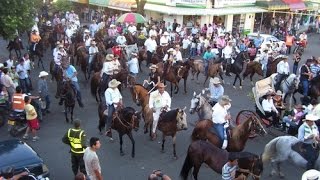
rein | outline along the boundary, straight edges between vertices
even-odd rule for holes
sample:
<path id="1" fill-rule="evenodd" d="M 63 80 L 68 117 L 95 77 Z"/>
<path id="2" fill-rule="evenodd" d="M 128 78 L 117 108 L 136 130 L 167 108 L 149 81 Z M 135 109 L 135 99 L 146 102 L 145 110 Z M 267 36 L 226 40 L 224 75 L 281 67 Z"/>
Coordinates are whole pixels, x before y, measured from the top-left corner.
<path id="1" fill-rule="evenodd" d="M 131 121 L 129 122 L 125 122 L 129 125 L 125 125 L 124 123 L 119 116 L 117 112 L 116 111 L 115 116 L 124 127 L 129 128 L 134 128 L 134 115 L 135 117 L 134 113 L 131 118 Z"/>
<path id="2" fill-rule="evenodd" d="M 254 161 L 250 169 L 242 169 L 248 172 L 243 172 L 246 173 L 251 176 L 252 176 L 253 179 L 260 179 L 261 177 L 261 175 L 257 175 L 253 173 L 252 174 L 254 167 L 255 163 Z"/>

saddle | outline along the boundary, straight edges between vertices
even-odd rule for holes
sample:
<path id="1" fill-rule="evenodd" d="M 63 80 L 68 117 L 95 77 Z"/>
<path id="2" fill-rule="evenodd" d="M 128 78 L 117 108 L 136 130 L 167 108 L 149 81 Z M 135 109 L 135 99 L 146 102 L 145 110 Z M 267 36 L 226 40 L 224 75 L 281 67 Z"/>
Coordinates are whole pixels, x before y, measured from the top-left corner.
<path id="1" fill-rule="evenodd" d="M 227 136 L 227 142 L 229 142 L 229 141 L 232 137 L 232 129 L 229 125 L 229 127 L 225 129 Z M 213 127 L 209 128 L 209 132 L 213 133 L 213 134 L 217 135 L 217 133 L 216 129 L 212 126 Z M 220 143 L 222 146 L 223 142 L 219 137 Z"/>

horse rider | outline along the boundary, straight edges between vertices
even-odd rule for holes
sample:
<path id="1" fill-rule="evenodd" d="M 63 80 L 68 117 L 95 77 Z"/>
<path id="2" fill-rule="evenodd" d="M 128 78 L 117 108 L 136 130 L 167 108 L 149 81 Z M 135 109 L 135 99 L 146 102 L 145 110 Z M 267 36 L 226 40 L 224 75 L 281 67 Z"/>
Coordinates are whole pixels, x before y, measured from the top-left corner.
<path id="1" fill-rule="evenodd" d="M 80 127 L 80 120 L 75 120 L 74 123 L 74 128 L 69 128 L 62 139 L 62 142 L 70 146 L 71 160 L 72 166 L 72 170 L 75 176 L 78 174 L 78 170 L 86 175 L 86 171 L 84 162 L 83 157 L 86 147 L 86 135 L 84 131 Z"/>
<path id="2" fill-rule="evenodd" d="M 164 46 L 162 47 L 167 46 L 168 46 L 170 42 L 170 39 L 169 34 L 166 30 L 161 37 L 160 40 L 160 46 Z"/>
<path id="3" fill-rule="evenodd" d="M 307 42 L 307 36 L 306 32 L 303 32 L 299 37 L 300 42 L 302 42 L 303 47 L 306 48 Z"/>
<path id="4" fill-rule="evenodd" d="M 155 36 L 156 38 L 158 34 L 156 30 L 157 30 L 157 28 L 154 24 L 151 29 L 149 31 L 149 37 Z"/>
<path id="5" fill-rule="evenodd" d="M 227 45 L 222 51 L 222 56 L 224 60 L 224 62 L 226 66 L 226 74 L 227 76 L 231 76 L 230 73 L 231 67 L 231 63 L 232 55 L 234 54 L 234 50 L 232 41 L 229 41 Z"/>
<path id="6" fill-rule="evenodd" d="M 161 112 L 164 111 L 169 111 L 171 106 L 171 98 L 167 91 L 165 91 L 165 87 L 166 87 L 163 83 L 159 83 L 157 86 L 158 89 L 157 90 L 150 93 L 149 106 L 150 108 L 153 112 L 153 119 L 152 136 L 152 140 L 155 140 L 156 136 L 156 132 L 157 126 Z"/>
<path id="7" fill-rule="evenodd" d="M 117 30 L 115 25 L 113 24 L 111 24 L 109 29 L 108 30 L 108 35 L 111 39 L 115 40 L 117 35 Z"/>
<path id="8" fill-rule="evenodd" d="M 306 168 L 307 170 L 314 169 L 314 167 L 319 155 L 319 148 L 317 145 L 318 144 L 320 140 L 319 135 L 319 131 L 317 125 L 314 123 L 320 118 L 312 114 L 307 114 L 304 121 L 306 121 L 299 127 L 298 132 L 298 138 L 302 143 L 303 141 L 302 149 L 304 150 L 304 154 L 307 161 L 307 165 Z M 316 147 L 314 147 L 313 143 L 315 143 Z"/>
<path id="9" fill-rule="evenodd" d="M 309 82 L 312 78 L 312 74 L 313 75 L 310 69 L 310 66 L 312 62 L 312 59 L 307 59 L 306 64 L 302 65 L 300 71 L 300 81 L 302 85 L 303 89 L 303 94 L 304 98 L 308 98 L 307 97 L 309 93 Z"/>
<path id="10" fill-rule="evenodd" d="M 57 73 L 59 68 L 61 67 L 61 63 L 62 57 L 67 56 L 67 54 L 64 48 L 63 44 L 59 44 L 58 47 L 58 51 L 54 57 L 54 64 L 55 62 L 54 69 L 54 73 Z"/>
<path id="11" fill-rule="evenodd" d="M 85 43 L 85 37 L 88 36 L 90 37 L 90 31 L 87 29 L 85 29 L 83 35 L 83 40 Z"/>
<path id="12" fill-rule="evenodd" d="M 122 108 L 123 105 L 122 96 L 118 88 L 117 87 L 122 83 L 113 78 L 108 84 L 108 87 L 105 92 L 105 98 L 108 112 L 105 120 L 106 122 L 106 130 L 107 128 L 106 134 L 108 137 L 112 137 L 111 127 L 113 118 L 114 111 L 115 113 L 117 109 Z"/>
<path id="13" fill-rule="evenodd" d="M 97 32 L 98 26 L 95 20 L 93 20 L 91 25 L 90 23 L 89 30 L 91 34 L 91 37 L 94 37 L 95 33 Z"/>
<path id="14" fill-rule="evenodd" d="M 156 37 L 155 35 L 151 35 L 145 42 L 144 45 L 147 52 L 147 66 L 149 66 L 150 65 L 153 53 L 155 52 L 157 47 L 157 43 L 155 39 Z"/>
<path id="15" fill-rule="evenodd" d="M 218 101 L 224 94 L 224 88 L 221 84 L 221 82 L 219 78 L 218 77 L 214 77 L 213 80 L 211 77 L 210 82 L 209 89 L 210 95 L 210 99 L 209 104 L 212 106 L 214 106 Z"/>
<path id="16" fill-rule="evenodd" d="M 91 47 L 90 45 L 89 50 L 88 65 L 88 72 L 90 75 L 92 67 L 92 62 L 94 57 L 99 51 L 97 45 L 96 47 L 96 43 L 95 41 L 91 41 Z"/>
<path id="17" fill-rule="evenodd" d="M 290 70 L 288 61 L 288 57 L 286 57 L 288 56 L 284 57 L 284 59 L 277 64 L 277 79 L 276 79 L 277 81 L 274 87 L 275 87 L 275 90 L 280 90 L 280 86 L 282 81 L 289 76 Z"/>
<path id="18" fill-rule="evenodd" d="M 269 54 L 268 51 L 270 51 L 266 48 L 264 48 L 263 50 L 262 48 L 261 56 L 260 54 L 259 61 L 261 65 L 261 68 L 263 72 L 263 76 L 265 77 L 266 76 L 267 68 Z"/>
<path id="19" fill-rule="evenodd" d="M 113 63 L 114 58 L 115 58 L 113 54 L 109 54 L 105 56 L 107 57 L 106 58 L 104 64 L 103 62 L 103 67 L 101 71 L 102 82 L 105 84 L 109 82 L 109 78 L 114 74 L 115 67 L 114 66 L 114 61 Z"/>
<path id="20" fill-rule="evenodd" d="M 228 95 L 223 95 L 218 102 L 218 103 L 215 104 L 212 109 L 212 115 L 213 127 L 215 130 L 222 143 L 222 149 L 224 149 L 226 148 L 228 143 L 227 140 L 227 135 L 226 128 L 230 127 L 229 126 L 229 120 L 231 120 L 231 116 L 228 111 L 230 109 L 231 105 L 231 100 Z"/>
<path id="21" fill-rule="evenodd" d="M 58 42 L 57 40 L 55 48 L 53 50 L 53 58 L 55 58 L 55 57 L 59 51 L 59 45 L 61 44 L 59 40 Z"/>
<path id="22" fill-rule="evenodd" d="M 123 31 L 122 33 L 120 33 L 118 37 L 116 39 L 116 43 L 121 46 L 122 46 L 126 45 L 126 41 L 127 41 L 125 36 L 124 35 Z"/>
<path id="23" fill-rule="evenodd" d="M 133 22 L 131 22 L 128 27 L 129 28 L 127 28 L 130 33 L 134 36 L 136 35 L 137 29 L 135 25 L 134 26 Z"/>
<path id="24" fill-rule="evenodd" d="M 154 64 L 152 65 L 148 68 L 152 71 L 149 73 L 148 80 L 145 80 L 144 83 L 147 82 L 148 84 L 148 89 L 149 91 L 154 89 L 161 81 L 161 77 L 159 73 L 156 71 L 158 67 L 156 66 L 158 65 L 154 65 Z"/>
<path id="25" fill-rule="evenodd" d="M 31 51 L 35 51 L 36 47 L 36 46 L 39 42 L 41 39 L 40 35 L 36 32 L 39 32 L 35 29 L 33 30 L 32 31 L 32 32 L 30 36 L 31 47 L 30 48 Z"/>
<path id="26" fill-rule="evenodd" d="M 74 66 L 67 62 L 65 62 L 62 64 L 63 72 L 63 81 L 65 81 L 70 80 L 73 88 L 75 89 L 76 93 L 77 100 L 80 107 L 84 107 L 83 102 L 82 104 L 82 99 L 81 95 L 80 88 L 78 81 L 77 75 L 77 71 Z M 60 105 L 62 105 L 63 101 L 63 98 L 61 98 L 59 104 Z"/>
<path id="27" fill-rule="evenodd" d="M 180 50 L 180 45 L 178 44 L 176 45 L 175 46 L 175 58 L 173 63 L 176 64 L 176 63 L 179 64 L 183 62 L 182 54 Z"/>
<path id="28" fill-rule="evenodd" d="M 69 25 L 65 32 L 66 37 L 68 45 L 69 44 L 73 43 L 72 42 L 71 39 L 74 33 L 74 31 L 71 26 L 72 25 Z"/>
<path id="29" fill-rule="evenodd" d="M 204 54 L 203 57 L 205 68 L 205 74 L 209 73 L 208 72 L 209 63 L 213 61 L 215 58 L 215 54 L 211 51 L 211 47 L 209 46 L 208 45 L 207 50 Z"/>

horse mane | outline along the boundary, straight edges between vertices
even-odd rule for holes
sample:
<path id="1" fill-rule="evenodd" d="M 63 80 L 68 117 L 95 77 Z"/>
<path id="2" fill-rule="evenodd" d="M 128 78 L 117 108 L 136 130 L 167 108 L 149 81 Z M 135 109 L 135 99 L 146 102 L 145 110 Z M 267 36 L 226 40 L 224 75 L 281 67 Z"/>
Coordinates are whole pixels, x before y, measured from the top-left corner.
<path id="1" fill-rule="evenodd" d="M 253 118 L 252 120 L 252 117 L 249 117 L 248 119 L 241 123 L 238 127 L 239 128 L 235 128 L 234 127 L 233 132 L 235 132 L 233 135 L 234 138 L 236 135 L 236 139 L 239 139 L 240 138 L 240 134 L 241 135 L 248 130 L 249 130 L 249 122 L 252 122 Z M 248 127 L 243 127 L 246 126 Z"/>
<path id="2" fill-rule="evenodd" d="M 179 108 L 178 108 L 171 110 L 163 114 L 162 118 L 160 119 L 163 121 L 169 121 L 176 120 L 176 118 Z"/>
<path id="3" fill-rule="evenodd" d="M 131 107 L 126 107 L 120 110 L 121 115 L 124 119 L 125 120 L 130 120 L 133 114 L 135 114 L 135 109 Z"/>

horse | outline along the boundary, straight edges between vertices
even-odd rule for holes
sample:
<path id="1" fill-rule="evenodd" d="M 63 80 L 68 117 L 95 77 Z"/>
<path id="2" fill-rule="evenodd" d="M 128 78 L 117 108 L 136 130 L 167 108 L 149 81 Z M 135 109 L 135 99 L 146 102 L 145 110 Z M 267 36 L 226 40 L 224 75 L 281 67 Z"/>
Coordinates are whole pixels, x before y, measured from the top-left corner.
<path id="1" fill-rule="evenodd" d="M 212 107 L 209 103 L 208 100 L 206 100 L 204 96 L 201 95 L 201 93 L 197 95 L 195 91 L 191 100 L 190 111 L 189 109 L 190 114 L 194 114 L 194 112 L 197 112 L 199 119 L 211 119 L 212 117 Z"/>
<path id="2" fill-rule="evenodd" d="M 181 109 L 182 108 L 177 108 L 167 112 L 163 111 L 162 112 L 160 115 L 158 123 L 158 131 L 159 129 L 162 133 L 162 146 L 161 151 L 164 152 L 164 148 L 165 138 L 167 136 L 171 136 L 173 139 L 173 151 L 174 159 L 177 159 L 176 148 L 176 133 L 179 131 L 183 130 L 187 130 L 187 122 L 185 110 L 187 108 Z"/>
<path id="3" fill-rule="evenodd" d="M 320 75 L 319 75 L 315 77 L 309 81 L 310 83 L 310 87 L 308 92 L 308 96 L 312 99 L 317 99 L 320 95 Z M 298 91 L 301 94 L 303 94 L 303 89 L 302 84 L 299 84 L 298 88 L 293 92 L 293 96 L 294 102 L 296 102 L 296 98 L 294 96 Z"/>
<path id="4" fill-rule="evenodd" d="M 8 42 L 10 43 L 7 46 L 7 48 L 9 52 L 9 53 L 11 57 L 11 51 L 14 50 L 15 50 L 16 55 L 19 60 L 21 57 L 21 49 L 24 49 L 23 46 L 22 42 L 19 36 L 16 37 L 16 38 Z"/>
<path id="5" fill-rule="evenodd" d="M 240 83 L 240 84 L 239 88 L 242 89 L 242 80 L 240 76 L 241 73 L 243 69 L 243 65 L 245 62 L 249 62 L 250 60 L 248 52 L 244 51 L 242 52 L 240 52 L 236 57 L 233 63 L 231 63 L 230 70 L 230 72 L 235 74 L 235 76 L 233 84 L 233 88 L 236 88 L 235 83 L 236 85 L 237 79 L 239 79 Z"/>
<path id="6" fill-rule="evenodd" d="M 73 123 L 73 111 L 75 106 L 76 98 L 76 92 L 74 88 L 72 86 L 71 81 L 67 81 L 62 83 L 61 92 L 61 99 L 63 99 L 64 103 L 64 111 L 67 124 L 69 122 L 68 113 L 69 111 L 71 114 L 71 123 Z M 60 100 L 59 105 L 62 105 L 62 100 Z"/>
<path id="7" fill-rule="evenodd" d="M 37 44 L 35 48 L 35 50 L 34 50 L 30 48 L 34 48 L 30 46 L 29 50 L 30 54 L 30 58 L 32 61 L 33 63 L 35 60 L 35 56 L 39 57 L 38 58 L 38 67 L 40 67 L 40 62 L 42 66 L 43 71 L 44 70 L 45 70 L 42 59 L 43 55 L 44 47 L 43 40 L 40 40 Z"/>
<path id="8" fill-rule="evenodd" d="M 260 76 L 263 77 L 263 73 L 261 64 L 260 63 L 256 61 L 251 61 L 253 62 L 248 62 L 245 70 L 243 73 L 243 81 L 250 73 L 250 81 L 252 86 L 254 84 L 252 79 L 254 74 L 256 73 Z"/>
<path id="9" fill-rule="evenodd" d="M 77 48 L 77 53 L 76 51 L 77 57 L 77 62 L 81 63 L 80 64 L 81 70 L 84 74 L 85 78 L 85 80 L 89 79 L 87 78 L 88 66 L 88 56 L 86 48 L 83 46 L 81 46 Z"/>
<path id="10" fill-rule="evenodd" d="M 135 36 L 133 36 L 131 32 L 127 31 L 128 32 L 124 33 L 125 39 L 126 37 L 127 43 L 128 45 L 132 45 L 136 44 L 137 41 Z"/>
<path id="11" fill-rule="evenodd" d="M 198 178 L 198 173 L 202 163 L 206 163 L 211 169 L 220 174 L 222 173 L 222 169 L 224 165 L 228 162 L 228 157 L 231 155 L 238 157 L 238 167 L 244 170 L 247 170 L 248 172 L 243 173 L 246 177 L 251 176 L 255 180 L 259 180 L 263 171 L 263 164 L 261 159 L 259 156 L 249 152 L 228 152 L 217 147 L 206 141 L 199 140 L 193 142 L 189 145 L 187 155 L 185 159 L 184 163 L 180 172 L 180 176 L 182 180 L 187 180 L 189 175 L 190 170 L 193 168 L 193 176 L 195 180 L 199 179 Z M 239 172 L 236 173 L 239 174 Z"/>
<path id="12" fill-rule="evenodd" d="M 198 77 L 200 73 L 200 72 L 204 72 L 204 67 L 203 60 L 199 59 L 191 59 L 188 61 L 191 68 L 192 78 L 191 80 L 194 80 L 194 76 L 196 75 L 196 79 L 198 82 Z"/>
<path id="13" fill-rule="evenodd" d="M 153 113 L 151 109 L 149 107 L 149 94 L 147 89 L 141 85 L 139 84 L 134 84 L 130 89 L 131 94 L 134 102 L 135 102 L 135 104 L 142 107 L 142 111 L 141 109 L 143 119 L 144 119 L 145 124 L 144 127 L 144 134 L 148 133 L 149 130 L 149 135 L 151 139 L 152 135 L 151 137 L 151 131 L 153 119 Z M 150 132 L 149 129 L 149 127 L 150 128 Z"/>
<path id="14" fill-rule="evenodd" d="M 143 72 L 141 66 L 142 61 L 146 60 L 147 58 L 147 54 L 145 49 L 143 48 L 139 50 L 138 53 L 139 68 L 139 71 L 142 72 Z"/>
<path id="15" fill-rule="evenodd" d="M 159 59 L 163 59 L 165 55 L 166 54 L 168 49 L 169 49 L 169 46 L 158 46 L 156 50 L 156 54 L 161 58 Z"/>
<path id="16" fill-rule="evenodd" d="M 53 33 L 56 37 L 55 39 L 59 41 L 60 40 L 62 40 L 64 35 L 64 28 L 62 24 L 61 23 L 56 25 L 55 26 L 53 32 Z M 77 42 L 75 41 L 74 41 L 75 43 Z"/>
<path id="17" fill-rule="evenodd" d="M 163 79 L 170 82 L 171 91 L 170 95 L 172 96 L 173 89 L 173 85 L 175 86 L 174 89 L 175 90 L 174 94 L 177 94 L 179 91 L 179 85 L 180 79 L 184 78 L 184 92 L 187 93 L 186 88 L 186 83 L 190 67 L 188 64 L 189 63 L 184 63 L 181 65 L 177 64 L 177 65 L 168 64 L 171 62 L 167 62 L 166 68 L 163 73 Z"/>
<path id="18" fill-rule="evenodd" d="M 102 70 L 103 64 L 105 60 L 105 56 L 103 52 L 97 52 L 99 53 L 95 54 L 91 63 L 92 68 L 90 69 L 93 70 L 94 72 L 98 72 Z M 90 78 L 91 72 L 88 72 L 88 76 L 89 74 L 88 78 Z"/>
<path id="19" fill-rule="evenodd" d="M 248 139 L 251 134 L 252 131 L 254 131 L 261 135 L 267 134 L 257 116 L 253 115 L 252 115 L 249 117 L 237 126 L 231 129 L 230 136 L 226 150 L 230 152 L 239 152 L 243 150 Z M 213 127 L 213 123 L 211 119 L 211 117 L 209 121 L 209 119 L 205 120 L 199 120 L 196 125 L 196 126 L 193 131 L 191 137 L 192 141 L 195 141 L 200 139 L 202 140 L 206 140 L 206 139 L 211 143 L 219 147 L 221 147 L 222 143 L 218 136 L 213 132 L 212 133 Z M 242 112 L 241 110 L 238 114 L 238 117 Z"/>
<path id="20" fill-rule="evenodd" d="M 113 119 L 111 128 L 117 131 L 119 135 L 120 143 L 120 155 L 123 156 L 124 154 L 122 147 L 123 141 L 123 135 L 127 135 L 130 139 L 132 144 L 132 148 L 131 157 L 134 158 L 135 156 L 135 142 L 133 138 L 132 132 L 133 128 L 136 132 L 139 129 L 140 113 L 135 111 L 134 108 L 130 107 L 126 107 L 124 108 L 119 110 L 113 114 Z M 106 106 L 102 103 L 100 103 L 98 107 L 99 121 L 99 131 L 101 132 L 103 127 L 105 126 L 105 120 L 106 118 L 104 112 L 106 110 Z"/>
<path id="21" fill-rule="evenodd" d="M 203 84 L 204 86 L 209 77 L 212 77 L 213 78 L 217 76 L 218 74 L 223 82 L 224 82 L 222 75 L 223 75 L 222 62 L 218 62 L 220 61 L 216 62 L 210 62 L 208 66 L 208 71 L 206 75 L 206 76 L 205 80 Z"/>
<path id="22" fill-rule="evenodd" d="M 299 167 L 306 168 L 307 162 L 303 156 L 295 150 L 293 149 L 298 149 L 302 152 L 304 150 L 299 147 L 295 148 L 295 145 L 300 145 L 296 143 L 301 143 L 299 139 L 293 136 L 281 136 L 271 140 L 265 147 L 264 151 L 262 155 L 262 160 L 264 164 L 265 164 L 270 161 L 272 169 L 271 173 L 270 174 L 271 176 L 277 174 L 278 170 L 278 175 L 283 178 L 285 176 L 281 171 L 281 163 L 287 160 L 290 160 L 291 164 L 292 164 Z M 320 166 L 320 159 L 319 156 L 316 162 L 315 167 L 317 170 Z M 275 164 L 277 168 L 277 172 L 274 168 Z M 318 146 L 318 150 L 319 152 L 319 148 Z"/>
<path id="23" fill-rule="evenodd" d="M 277 64 L 284 59 L 288 57 L 287 56 L 281 55 L 278 56 L 274 58 L 269 58 L 268 61 L 267 66 L 266 77 L 268 77 L 273 74 L 277 72 L 276 69 L 277 71 Z"/>
<path id="24" fill-rule="evenodd" d="M 50 63 L 50 67 L 51 81 L 56 80 L 57 84 L 57 88 L 55 97 L 57 98 L 60 97 L 60 88 L 59 90 L 60 85 L 58 85 L 62 82 L 63 78 L 63 71 L 61 67 L 59 67 L 56 73 L 54 69 L 55 63 L 56 62 L 52 61 Z"/>

